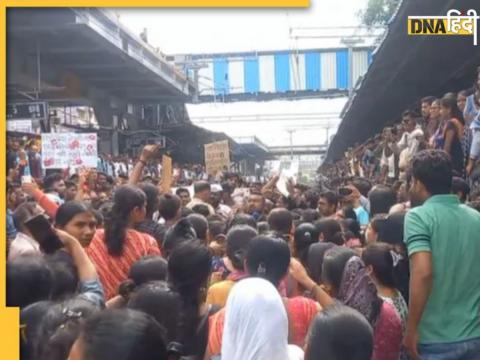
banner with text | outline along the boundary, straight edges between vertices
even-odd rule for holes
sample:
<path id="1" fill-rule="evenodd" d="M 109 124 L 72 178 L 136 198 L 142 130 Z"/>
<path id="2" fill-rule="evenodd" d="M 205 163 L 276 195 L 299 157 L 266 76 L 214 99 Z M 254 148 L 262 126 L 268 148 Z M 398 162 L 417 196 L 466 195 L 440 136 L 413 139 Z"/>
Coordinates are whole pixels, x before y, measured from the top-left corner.
<path id="1" fill-rule="evenodd" d="M 41 135 L 42 141 L 42 166 L 46 169 L 61 169 L 83 167 L 97 168 L 97 153 L 97 133 L 46 133 Z"/>
<path id="2" fill-rule="evenodd" d="M 228 140 L 226 140 L 203 145 L 205 146 L 205 162 L 206 170 L 209 175 L 216 175 L 218 171 L 228 170 L 230 165 L 230 159 L 229 144 Z"/>

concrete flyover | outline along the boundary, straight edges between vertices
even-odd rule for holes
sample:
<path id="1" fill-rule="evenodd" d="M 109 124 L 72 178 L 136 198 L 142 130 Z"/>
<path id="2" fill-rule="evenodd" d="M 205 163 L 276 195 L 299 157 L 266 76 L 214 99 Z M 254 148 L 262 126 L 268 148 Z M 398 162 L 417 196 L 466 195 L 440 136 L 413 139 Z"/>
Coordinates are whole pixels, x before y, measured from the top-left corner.
<path id="1" fill-rule="evenodd" d="M 109 137 L 115 139 L 115 132 L 119 122 L 128 117 L 131 129 L 142 128 L 135 118 L 127 115 L 132 113 L 132 106 L 151 104 L 183 108 L 195 91 L 193 83 L 180 72 L 157 50 L 124 27 L 112 13 L 107 10 L 92 8 L 8 8 L 7 13 L 7 25 L 8 69 L 7 94 L 9 102 L 18 101 L 43 100 L 53 104 L 89 105 L 94 107 L 97 119 L 102 128 L 110 128 Z M 111 151 L 118 151 L 113 144 Z"/>

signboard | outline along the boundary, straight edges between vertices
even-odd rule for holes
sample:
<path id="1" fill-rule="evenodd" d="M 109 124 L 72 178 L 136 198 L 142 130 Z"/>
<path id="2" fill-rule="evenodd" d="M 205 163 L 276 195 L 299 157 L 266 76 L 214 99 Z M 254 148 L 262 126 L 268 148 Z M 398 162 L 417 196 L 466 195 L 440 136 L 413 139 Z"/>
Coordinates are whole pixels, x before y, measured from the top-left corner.
<path id="1" fill-rule="evenodd" d="M 42 145 L 42 166 L 46 169 L 61 169 L 83 167 L 87 167 L 96 168 L 98 159 L 97 154 L 97 133 L 46 133 L 41 135 Z"/>
<path id="2" fill-rule="evenodd" d="M 7 127 L 7 131 L 26 133 L 34 133 L 33 125 L 32 124 L 32 120 L 28 119 L 23 119 L 21 120 L 8 120 L 6 123 Z"/>
<path id="3" fill-rule="evenodd" d="M 165 193 L 169 192 L 172 184 L 173 178 L 173 173 L 172 158 L 166 155 L 162 155 L 162 164 L 161 185 L 161 189 L 163 193 Z"/>
<path id="4" fill-rule="evenodd" d="M 205 151 L 205 162 L 206 170 L 209 175 L 215 175 L 219 171 L 224 171 L 226 168 L 228 171 L 230 164 L 230 159 L 229 144 L 228 140 L 225 140 L 204 145 Z"/>
<path id="5" fill-rule="evenodd" d="M 46 102 L 26 102 L 24 103 L 11 103 L 7 104 L 7 120 L 20 119 L 46 119 L 48 115 Z"/>

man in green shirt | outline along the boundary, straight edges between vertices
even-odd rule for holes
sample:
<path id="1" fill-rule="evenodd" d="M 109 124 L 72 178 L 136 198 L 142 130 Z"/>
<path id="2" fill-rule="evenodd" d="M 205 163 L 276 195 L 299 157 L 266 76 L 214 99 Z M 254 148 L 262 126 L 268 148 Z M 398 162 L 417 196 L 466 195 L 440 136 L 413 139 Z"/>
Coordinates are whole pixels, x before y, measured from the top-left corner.
<path id="1" fill-rule="evenodd" d="M 480 359 L 480 214 L 461 203 L 456 195 L 451 194 L 452 178 L 452 163 L 447 153 L 436 150 L 425 150 L 415 155 L 411 162 L 413 179 L 410 194 L 413 209 L 407 213 L 405 221 L 405 241 L 410 259 L 411 272 L 409 313 L 404 344 L 410 355 L 415 359 L 429 360 L 458 359 L 467 360 Z"/>

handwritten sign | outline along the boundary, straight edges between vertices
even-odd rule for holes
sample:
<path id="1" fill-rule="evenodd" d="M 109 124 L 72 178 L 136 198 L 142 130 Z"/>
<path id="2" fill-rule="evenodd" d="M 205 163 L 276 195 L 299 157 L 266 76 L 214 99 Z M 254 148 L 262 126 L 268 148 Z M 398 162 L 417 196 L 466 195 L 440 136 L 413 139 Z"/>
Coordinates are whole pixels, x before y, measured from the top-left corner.
<path id="1" fill-rule="evenodd" d="M 173 173 L 172 158 L 166 155 L 162 155 L 162 166 L 161 183 L 161 187 L 162 193 L 166 193 L 169 192 L 172 184 L 173 178 Z"/>
<path id="2" fill-rule="evenodd" d="M 46 169 L 61 169 L 83 167 L 97 167 L 97 133 L 46 133 L 41 135 L 42 139 L 42 166 Z"/>
<path id="3" fill-rule="evenodd" d="M 225 140 L 204 145 L 205 151 L 205 162 L 206 170 L 209 175 L 216 175 L 218 171 L 228 170 L 230 165 L 230 160 L 229 145 L 228 140 Z"/>

